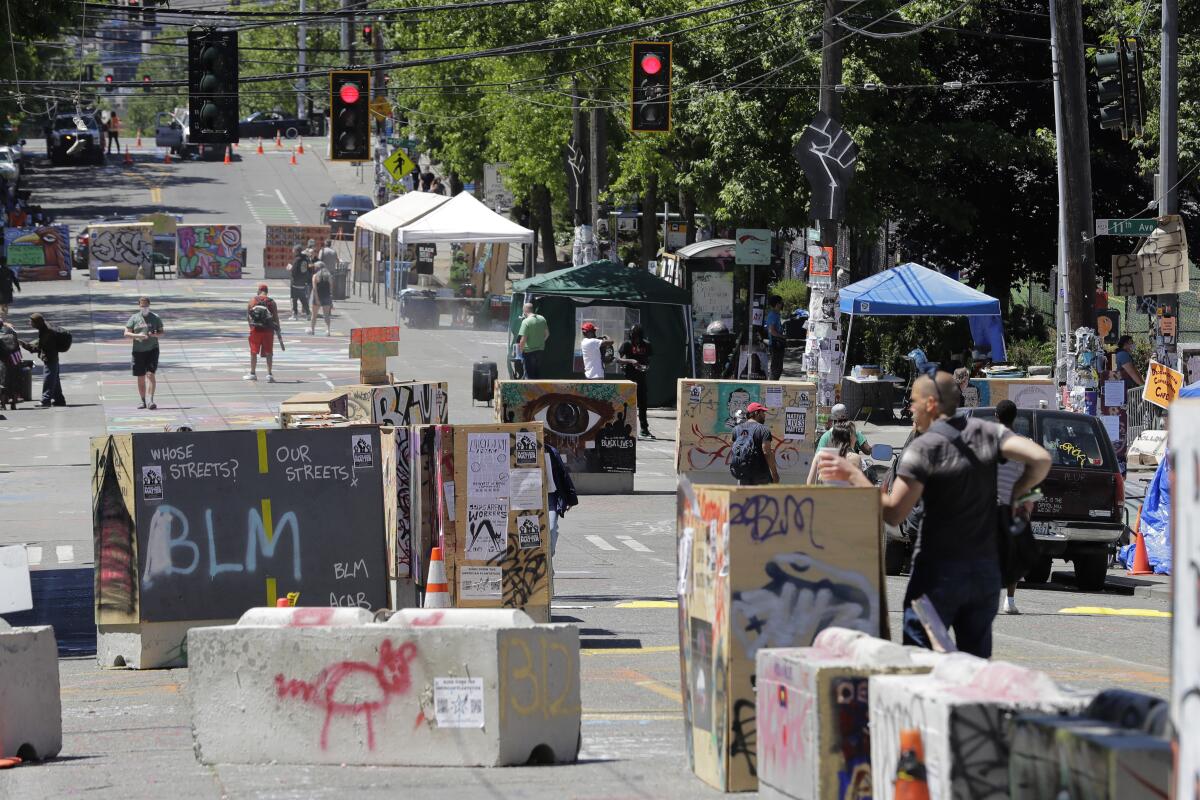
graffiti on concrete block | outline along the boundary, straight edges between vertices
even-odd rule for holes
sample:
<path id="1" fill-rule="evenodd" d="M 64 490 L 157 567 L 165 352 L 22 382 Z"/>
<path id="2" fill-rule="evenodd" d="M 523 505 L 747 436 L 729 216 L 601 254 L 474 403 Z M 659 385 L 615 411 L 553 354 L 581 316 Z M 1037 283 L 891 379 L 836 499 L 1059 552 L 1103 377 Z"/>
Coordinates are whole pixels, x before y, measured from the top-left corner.
<path id="1" fill-rule="evenodd" d="M 502 422 L 515 423 L 539 421 L 544 425 L 544 441 L 557 449 L 571 472 L 610 473 L 635 472 L 636 438 L 633 432 L 637 411 L 636 385 L 628 381 L 499 381 L 499 414 Z"/>
<path id="2" fill-rule="evenodd" d="M 65 280 L 71 277 L 70 241 L 69 230 L 66 225 L 19 228 L 5 228 L 4 233 L 5 251 L 8 265 L 15 271 L 21 281 Z"/>
<path id="3" fill-rule="evenodd" d="M 103 225 L 89 226 L 88 231 L 90 236 L 88 253 L 89 267 L 94 277 L 96 268 L 107 266 L 117 266 L 120 277 L 124 279 L 133 279 L 140 268 L 144 277 L 153 276 L 152 253 L 152 226 L 148 224 L 133 225 Z"/>
<path id="4" fill-rule="evenodd" d="M 177 259 L 179 276 L 183 278 L 208 279 L 236 279 L 242 276 L 243 266 L 242 234 L 240 225 L 215 225 L 180 225 L 177 229 Z"/>

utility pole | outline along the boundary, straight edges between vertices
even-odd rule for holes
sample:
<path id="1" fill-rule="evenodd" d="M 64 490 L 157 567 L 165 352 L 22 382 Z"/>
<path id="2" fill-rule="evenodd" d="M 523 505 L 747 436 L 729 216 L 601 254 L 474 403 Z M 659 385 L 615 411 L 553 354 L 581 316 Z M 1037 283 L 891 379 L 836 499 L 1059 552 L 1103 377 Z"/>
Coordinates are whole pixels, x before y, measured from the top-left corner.
<path id="1" fill-rule="evenodd" d="M 840 122 L 841 103 L 839 93 L 833 88 L 842 83 L 843 46 L 835 20 L 840 0 L 826 0 L 822 32 L 822 45 L 820 78 L 819 109 L 836 122 Z M 836 247 L 838 236 L 838 224 L 836 220 L 820 219 L 819 223 L 822 245 Z M 840 252 L 837 259 L 842 260 Z"/>
<path id="2" fill-rule="evenodd" d="M 341 21 L 341 28 L 340 45 L 343 62 L 346 66 L 354 66 L 354 44 L 353 27 L 354 23 L 353 16 L 349 12 L 353 11 L 354 0 L 341 0 L 341 10 L 345 13 Z"/>
<path id="3" fill-rule="evenodd" d="M 1161 190 L 1157 193 L 1161 198 L 1158 215 L 1176 214 L 1178 210 L 1178 194 L 1176 186 L 1178 169 L 1177 161 L 1178 109 L 1178 0 L 1162 0 L 1160 125 L 1159 137 L 1160 141 L 1159 169 Z"/>
<path id="4" fill-rule="evenodd" d="M 1059 301 L 1065 303 L 1068 338 L 1079 328 L 1094 328 L 1096 282 L 1092 236 L 1093 221 L 1085 57 L 1082 30 L 1081 0 L 1050 0 L 1050 17 L 1056 62 L 1056 128 L 1060 137 L 1058 173 L 1060 204 L 1060 246 L 1064 250 L 1066 298 L 1062 297 L 1061 285 Z"/>
<path id="5" fill-rule="evenodd" d="M 300 19 L 297 25 L 297 71 L 301 73 L 305 72 L 307 68 L 307 26 L 304 18 L 306 11 L 306 0 L 299 0 L 299 13 Z M 297 118 L 302 119 L 307 119 L 307 81 L 306 77 L 300 77 L 297 82 Z"/>
<path id="6" fill-rule="evenodd" d="M 373 64 L 378 65 L 383 62 L 382 52 L 383 48 L 382 38 L 383 28 L 382 30 L 383 17 L 377 17 L 372 26 Z M 384 70 L 378 67 L 373 71 L 372 86 L 372 95 L 373 99 L 387 96 L 384 84 Z"/>

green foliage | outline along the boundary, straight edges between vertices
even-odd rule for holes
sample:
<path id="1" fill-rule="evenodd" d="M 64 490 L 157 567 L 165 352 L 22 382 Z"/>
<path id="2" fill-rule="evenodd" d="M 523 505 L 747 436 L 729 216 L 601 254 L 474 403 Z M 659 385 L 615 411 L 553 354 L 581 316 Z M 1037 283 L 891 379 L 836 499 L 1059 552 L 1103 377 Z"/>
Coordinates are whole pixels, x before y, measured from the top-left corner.
<path id="1" fill-rule="evenodd" d="M 947 366 L 952 362 L 960 359 L 962 354 L 971 344 L 969 326 L 963 318 L 933 317 L 855 317 L 848 345 L 850 364 L 877 364 L 890 372 L 901 375 L 909 374 L 909 364 L 904 357 L 915 348 L 922 348 L 929 360 Z"/>
<path id="2" fill-rule="evenodd" d="M 1033 338 L 1006 342 L 1008 363 L 1026 369 L 1031 366 L 1040 365 L 1053 365 L 1056 355 L 1054 342 Z"/>
<path id="3" fill-rule="evenodd" d="M 807 309 L 808 303 L 808 287 L 804 280 L 788 278 L 779 281 L 771 285 L 768 290 L 769 294 L 779 295 L 783 302 L 783 314 L 786 319 L 795 309 Z"/>

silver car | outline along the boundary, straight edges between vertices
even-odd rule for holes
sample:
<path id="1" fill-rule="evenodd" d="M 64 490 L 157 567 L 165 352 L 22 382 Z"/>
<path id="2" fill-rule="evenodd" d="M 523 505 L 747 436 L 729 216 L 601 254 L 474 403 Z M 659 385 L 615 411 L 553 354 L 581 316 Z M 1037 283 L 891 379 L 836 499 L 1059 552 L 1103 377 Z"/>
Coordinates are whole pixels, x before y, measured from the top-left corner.
<path id="1" fill-rule="evenodd" d="M 20 174 L 21 170 L 20 165 L 20 155 L 10 147 L 6 146 L 0 146 L 0 177 L 5 178 L 9 182 L 15 185 L 19 182 Z"/>

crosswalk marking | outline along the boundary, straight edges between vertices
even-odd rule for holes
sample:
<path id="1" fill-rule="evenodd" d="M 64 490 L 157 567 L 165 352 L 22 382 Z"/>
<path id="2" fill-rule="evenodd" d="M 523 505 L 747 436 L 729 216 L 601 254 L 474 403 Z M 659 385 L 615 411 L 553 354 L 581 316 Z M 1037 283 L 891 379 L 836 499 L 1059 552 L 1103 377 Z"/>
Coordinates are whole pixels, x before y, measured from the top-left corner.
<path id="1" fill-rule="evenodd" d="M 602 537 L 597 535 L 587 535 L 585 538 L 597 547 L 603 550 L 610 551 L 615 551 L 618 549 L 608 542 Z"/>
<path id="2" fill-rule="evenodd" d="M 652 552 L 651 549 L 646 546 L 632 537 L 625 535 L 618 535 L 616 538 L 632 550 L 639 552 Z"/>
<path id="3" fill-rule="evenodd" d="M 28 565 L 33 566 L 41 565 L 43 548 L 38 546 L 27 546 Z"/>
<path id="4" fill-rule="evenodd" d="M 66 563 L 70 563 L 74 561 L 74 547 L 71 545 L 57 545 L 55 548 L 57 562 L 61 564 Z"/>

